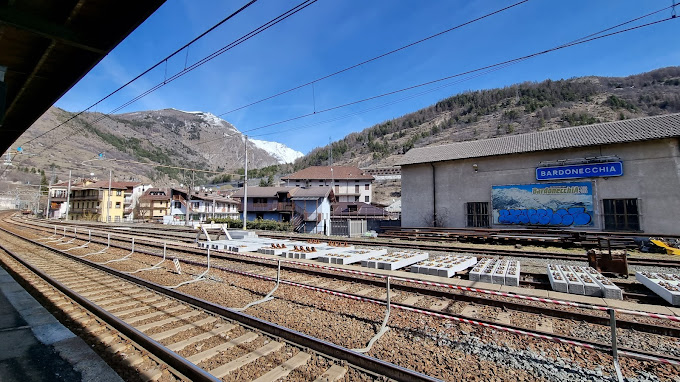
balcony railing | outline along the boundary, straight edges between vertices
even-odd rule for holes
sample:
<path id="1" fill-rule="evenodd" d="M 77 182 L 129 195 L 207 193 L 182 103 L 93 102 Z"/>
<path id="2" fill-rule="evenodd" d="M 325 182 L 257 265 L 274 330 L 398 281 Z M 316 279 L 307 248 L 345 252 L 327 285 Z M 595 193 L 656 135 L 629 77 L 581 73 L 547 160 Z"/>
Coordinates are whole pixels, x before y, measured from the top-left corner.
<path id="1" fill-rule="evenodd" d="M 95 214 L 100 214 L 102 213 L 101 208 L 73 208 L 72 210 L 71 208 L 71 213 L 76 214 L 84 214 L 88 213 Z"/>

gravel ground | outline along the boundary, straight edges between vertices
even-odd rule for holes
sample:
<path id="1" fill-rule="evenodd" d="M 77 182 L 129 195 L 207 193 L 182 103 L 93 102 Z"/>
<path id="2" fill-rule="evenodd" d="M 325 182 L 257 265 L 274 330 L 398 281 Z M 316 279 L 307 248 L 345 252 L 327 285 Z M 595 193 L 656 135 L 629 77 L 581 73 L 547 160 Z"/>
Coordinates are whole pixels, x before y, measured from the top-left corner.
<path id="1" fill-rule="evenodd" d="M 442 320 L 406 312 L 393 312 L 389 324 L 392 329 L 376 343 L 369 354 L 447 380 L 508 380 L 531 381 L 535 380 L 568 381 L 579 380 L 612 381 L 612 361 L 609 355 L 568 346 Z M 363 347 L 375 333 L 385 313 L 384 307 L 282 285 L 276 293 L 276 299 L 249 309 L 247 313 L 350 348 Z M 181 291 L 227 306 L 242 306 L 263 296 L 273 287 L 273 283 L 213 269 L 210 274 L 222 282 L 203 282 L 180 287 Z M 628 381 L 679 381 L 680 368 L 625 359 L 622 363 Z M 621 331 L 621 346 L 637 346 L 674 355 L 678 354 L 678 339 Z M 607 343 L 609 339 L 608 327 L 551 318 L 555 331 Z M 145 278 L 164 285 L 172 285 L 188 279 L 188 275 L 177 275 L 173 272 L 153 271 L 140 274 Z M 151 256 L 135 254 L 133 260 L 108 264 L 116 269 L 131 270 L 159 261 Z M 532 327 L 544 319 L 540 316 L 513 312 L 511 322 L 519 326 Z M 496 317 L 502 309 L 476 305 L 480 317 Z M 424 296 L 415 305 L 426 308 L 442 301 L 438 298 Z M 470 304 L 457 301 L 448 304 L 448 311 L 457 313 Z M 201 273 L 205 268 L 183 264 L 181 269 L 193 274 Z M 272 269 L 248 264 L 239 264 L 245 271 L 262 271 Z M 369 287 L 365 285 L 353 284 L 346 291 L 357 292 Z M 112 251 L 98 260 L 104 261 L 125 253 Z M 546 267 L 538 259 L 536 267 Z M 198 350 L 185 349 L 187 355 Z M 583 263 L 549 261 L 553 263 Z M 407 293 L 403 293 L 399 298 L 406 298 Z M 568 311 L 573 308 L 559 307 Z M 313 276 L 303 275 L 307 280 Z"/>

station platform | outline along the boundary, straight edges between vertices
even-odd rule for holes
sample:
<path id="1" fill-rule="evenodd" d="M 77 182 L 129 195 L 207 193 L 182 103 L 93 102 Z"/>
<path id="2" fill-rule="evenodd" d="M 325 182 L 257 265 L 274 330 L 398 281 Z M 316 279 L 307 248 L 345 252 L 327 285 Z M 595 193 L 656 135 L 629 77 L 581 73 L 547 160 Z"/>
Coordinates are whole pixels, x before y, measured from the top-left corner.
<path id="1" fill-rule="evenodd" d="M 39 303 L 0 266 L 0 381 L 6 382 L 33 381 L 85 381 L 122 382 L 121 378 L 82 340 L 65 327 Z"/>

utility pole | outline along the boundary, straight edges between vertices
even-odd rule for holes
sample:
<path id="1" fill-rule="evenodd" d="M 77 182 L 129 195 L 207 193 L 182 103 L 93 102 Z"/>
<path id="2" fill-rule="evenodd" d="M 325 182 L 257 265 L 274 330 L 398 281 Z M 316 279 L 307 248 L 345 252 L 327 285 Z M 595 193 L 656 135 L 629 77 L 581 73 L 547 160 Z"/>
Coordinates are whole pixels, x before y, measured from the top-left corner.
<path id="1" fill-rule="evenodd" d="M 47 204 L 45 218 L 49 219 L 51 204 L 51 189 L 52 183 L 54 179 L 54 167 L 52 168 L 52 172 L 48 185 L 48 189 Z"/>
<path id="2" fill-rule="evenodd" d="M 243 230 L 245 231 L 247 228 L 247 198 L 248 176 L 248 145 L 247 147 L 248 137 L 244 135 L 245 139 L 244 141 L 245 145 L 245 159 L 244 172 L 245 176 L 244 187 L 243 212 Z"/>
<path id="3" fill-rule="evenodd" d="M 66 209 L 66 221 L 69 221 L 70 201 L 71 181 L 71 170 L 69 170 L 69 176 L 67 188 L 67 199 L 66 204 L 67 202 Z"/>
<path id="4" fill-rule="evenodd" d="M 110 217 L 111 199 L 111 190 L 112 174 L 112 170 L 110 170 L 109 184 L 108 189 L 107 206 L 106 221 L 107 223 L 110 222 Z"/>
<path id="5" fill-rule="evenodd" d="M 188 190 L 186 204 L 186 217 L 185 221 L 186 221 L 185 225 L 189 226 L 190 218 L 190 214 L 189 209 L 190 207 L 191 195 L 193 191 L 195 178 L 195 171 L 192 170 L 192 175 L 191 182 L 188 186 Z"/>

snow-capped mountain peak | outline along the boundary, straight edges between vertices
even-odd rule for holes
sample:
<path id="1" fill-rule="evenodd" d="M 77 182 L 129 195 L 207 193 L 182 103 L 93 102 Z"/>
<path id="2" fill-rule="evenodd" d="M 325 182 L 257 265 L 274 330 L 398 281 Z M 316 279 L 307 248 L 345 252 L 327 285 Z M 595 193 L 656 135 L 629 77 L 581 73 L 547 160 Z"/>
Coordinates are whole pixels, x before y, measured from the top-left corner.
<path id="1" fill-rule="evenodd" d="M 280 163 L 291 163 L 304 155 L 303 153 L 290 148 L 280 143 L 276 142 L 267 141 L 254 139 L 249 140 L 257 147 L 268 152 L 273 156 L 278 159 Z"/>

